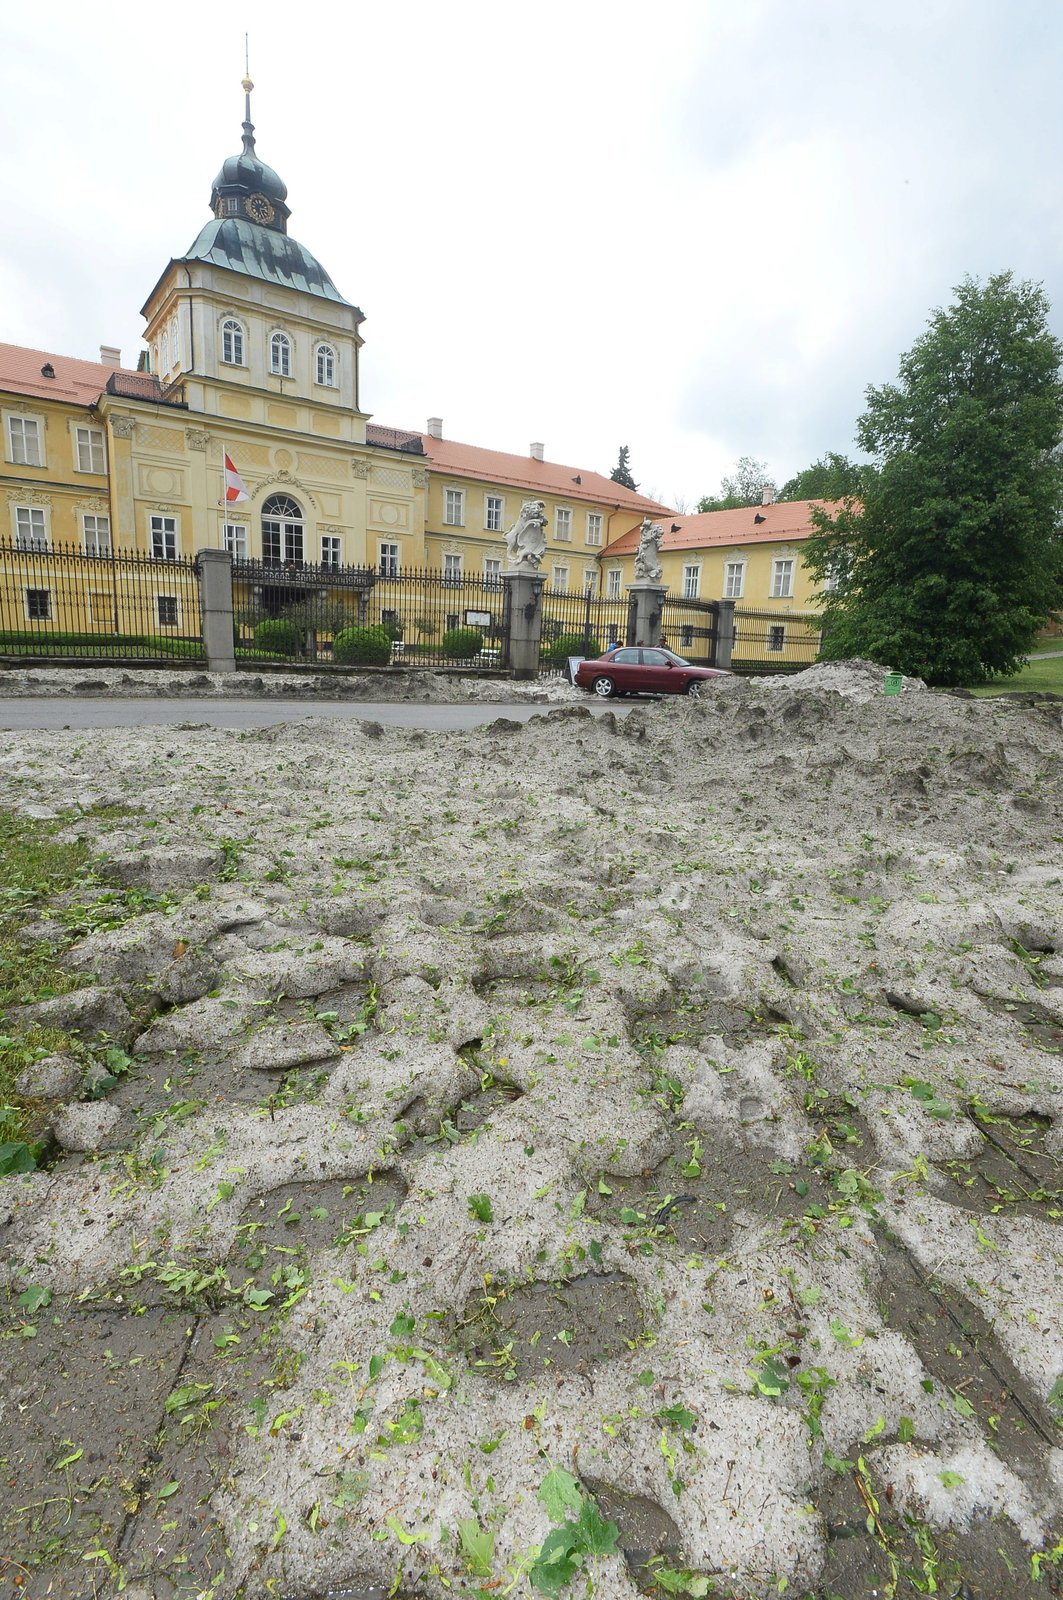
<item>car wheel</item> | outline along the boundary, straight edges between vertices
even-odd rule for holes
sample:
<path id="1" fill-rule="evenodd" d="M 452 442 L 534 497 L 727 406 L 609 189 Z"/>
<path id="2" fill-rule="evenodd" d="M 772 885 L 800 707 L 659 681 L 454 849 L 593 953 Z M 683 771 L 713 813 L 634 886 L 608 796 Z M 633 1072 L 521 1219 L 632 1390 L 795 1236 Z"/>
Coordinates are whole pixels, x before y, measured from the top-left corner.
<path id="1" fill-rule="evenodd" d="M 687 684 L 685 690 L 685 694 L 691 697 L 698 698 L 702 696 L 705 686 L 705 680 L 701 679 L 691 679 Z"/>
<path id="2" fill-rule="evenodd" d="M 615 684 L 613 679 L 607 676 L 601 676 L 596 679 L 593 686 L 593 692 L 598 696 L 602 698 L 612 698 L 616 692 Z"/>

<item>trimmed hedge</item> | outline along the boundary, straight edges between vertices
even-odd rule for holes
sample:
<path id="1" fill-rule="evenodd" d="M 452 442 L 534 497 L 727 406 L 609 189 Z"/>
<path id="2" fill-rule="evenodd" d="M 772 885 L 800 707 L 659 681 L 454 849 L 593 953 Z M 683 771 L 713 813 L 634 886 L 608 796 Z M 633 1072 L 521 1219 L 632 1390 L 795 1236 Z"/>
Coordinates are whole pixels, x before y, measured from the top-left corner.
<path id="1" fill-rule="evenodd" d="M 443 655 L 458 660 L 469 660 L 478 655 L 483 648 L 483 633 L 479 629 L 471 627 L 460 627 L 444 632 L 440 646 Z"/>
<path id="2" fill-rule="evenodd" d="M 346 629 L 336 635 L 333 644 L 333 659 L 337 664 L 383 666 L 388 665 L 391 658 L 392 640 L 386 629 L 380 626 L 355 626 Z"/>
<path id="3" fill-rule="evenodd" d="M 562 662 L 573 656 L 592 658 L 602 655 L 602 648 L 598 640 L 593 637 L 585 641 L 583 634 L 562 634 L 540 652 L 549 662 Z"/>
<path id="4" fill-rule="evenodd" d="M 291 658 L 299 653 L 302 642 L 302 632 L 297 624 L 292 620 L 280 617 L 267 619 L 257 624 L 254 629 L 254 643 L 256 650 Z"/>
<path id="5" fill-rule="evenodd" d="M 104 632 L 34 632 L 15 630 L 0 630 L 0 654 L 59 655 L 82 652 L 90 646 L 94 653 L 104 656 L 124 656 L 165 655 L 179 657 L 200 657 L 203 653 L 202 641 L 195 639 L 167 636 L 135 635 L 116 635 Z"/>

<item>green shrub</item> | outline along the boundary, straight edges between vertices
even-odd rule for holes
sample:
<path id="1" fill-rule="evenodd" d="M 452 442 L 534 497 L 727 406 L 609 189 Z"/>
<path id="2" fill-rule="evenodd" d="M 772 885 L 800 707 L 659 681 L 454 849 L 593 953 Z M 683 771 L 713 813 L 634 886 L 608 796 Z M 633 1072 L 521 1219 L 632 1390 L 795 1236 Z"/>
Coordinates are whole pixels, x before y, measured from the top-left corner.
<path id="1" fill-rule="evenodd" d="M 461 627 L 447 630 L 443 635 L 441 643 L 442 652 L 445 656 L 458 660 L 468 660 L 478 655 L 483 647 L 483 635 L 480 629 L 470 627 Z"/>
<path id="2" fill-rule="evenodd" d="M 378 625 L 393 643 L 404 639 L 405 631 L 405 625 L 400 619 L 396 618 L 390 621 L 382 622 Z"/>
<path id="3" fill-rule="evenodd" d="M 382 626 L 353 626 L 337 634 L 333 643 L 333 661 L 342 664 L 385 666 L 390 662 L 392 638 Z"/>
<path id="4" fill-rule="evenodd" d="M 602 655 L 602 648 L 598 640 L 592 636 L 586 640 L 582 634 L 562 634 L 545 647 L 541 653 L 549 662 L 562 662 L 573 656 L 592 658 Z"/>
<path id="5" fill-rule="evenodd" d="M 271 618 L 258 623 L 254 629 L 254 642 L 256 650 L 275 654 L 286 657 L 293 657 L 298 654 L 302 643 L 302 636 L 298 625 L 292 620 L 285 618 Z"/>

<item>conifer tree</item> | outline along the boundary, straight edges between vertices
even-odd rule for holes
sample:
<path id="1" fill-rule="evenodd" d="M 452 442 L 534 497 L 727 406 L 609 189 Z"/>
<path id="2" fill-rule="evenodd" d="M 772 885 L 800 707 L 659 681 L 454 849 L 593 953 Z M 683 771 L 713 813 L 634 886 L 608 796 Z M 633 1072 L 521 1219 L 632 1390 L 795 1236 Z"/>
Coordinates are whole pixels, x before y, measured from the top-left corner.
<path id="1" fill-rule="evenodd" d="M 621 485 L 632 491 L 637 491 L 638 486 L 631 473 L 629 463 L 629 449 L 628 445 L 622 445 L 619 450 L 618 462 L 610 475 L 611 481 Z"/>

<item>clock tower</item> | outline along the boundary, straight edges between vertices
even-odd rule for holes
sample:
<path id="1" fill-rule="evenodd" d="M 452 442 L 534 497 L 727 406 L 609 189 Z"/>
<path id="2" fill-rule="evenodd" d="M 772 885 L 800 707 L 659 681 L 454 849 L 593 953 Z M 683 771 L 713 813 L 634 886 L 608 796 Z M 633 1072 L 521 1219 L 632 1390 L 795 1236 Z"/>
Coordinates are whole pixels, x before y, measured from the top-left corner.
<path id="1" fill-rule="evenodd" d="M 250 94 L 254 86 L 250 78 L 246 76 L 241 83 L 245 94 L 245 116 L 242 132 L 242 152 L 226 159 L 213 182 L 210 205 L 215 218 L 244 217 L 257 224 L 285 235 L 290 212 L 286 204 L 287 190 L 279 175 L 257 156 L 250 106 Z"/>

